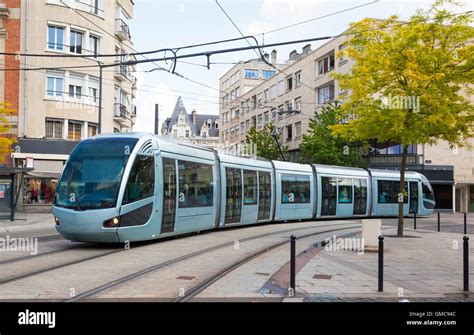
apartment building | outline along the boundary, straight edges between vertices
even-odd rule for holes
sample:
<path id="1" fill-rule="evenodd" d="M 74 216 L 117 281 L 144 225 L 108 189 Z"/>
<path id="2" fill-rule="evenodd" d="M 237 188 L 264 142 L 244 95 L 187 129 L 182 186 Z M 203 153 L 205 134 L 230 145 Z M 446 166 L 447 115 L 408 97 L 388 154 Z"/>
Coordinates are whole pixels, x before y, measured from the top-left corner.
<path id="1" fill-rule="evenodd" d="M 0 16 L 3 20 L 4 29 L 0 28 L 0 51 L 40 55 L 24 57 L 2 56 L 0 63 L 8 68 L 28 68 L 28 71 L 5 71 L 0 79 L 1 101 L 6 103 L 17 112 L 11 119 L 12 128 L 9 134 L 18 138 L 12 157 L 12 165 L 19 167 L 33 167 L 34 171 L 28 174 L 22 184 L 21 198 L 25 206 L 38 207 L 51 204 L 58 177 L 70 152 L 80 140 L 94 136 L 99 132 L 104 133 L 131 131 L 135 122 L 136 110 L 134 103 L 136 88 L 135 67 L 122 65 L 102 68 L 102 76 L 99 66 L 134 59 L 127 55 L 133 52 L 129 22 L 133 16 L 133 0 L 0 0 Z M 100 107 L 99 100 L 102 90 L 102 103 Z M 112 57 L 97 57 L 106 54 Z M 79 56 L 74 58 L 62 56 Z"/>
<path id="2" fill-rule="evenodd" d="M 262 129 L 267 123 L 273 123 L 279 132 L 281 144 L 288 146 L 290 161 L 299 161 L 299 147 L 303 136 L 308 130 L 309 122 L 315 112 L 319 113 L 327 102 L 340 101 L 349 93 L 340 88 L 337 80 L 332 79 L 331 73 L 344 73 L 349 72 L 354 63 L 352 59 L 339 59 L 336 54 L 344 48 L 347 37 L 339 36 L 312 50 L 311 45 L 306 45 L 301 52 L 292 51 L 287 60 L 271 77 L 265 71 L 272 70 L 265 67 L 257 69 L 251 67 L 252 62 L 241 62 L 220 78 L 220 89 L 225 92 L 221 95 L 220 115 L 221 125 L 221 140 L 228 151 L 239 153 L 239 147 L 243 147 L 247 132 L 252 128 Z M 464 148 L 450 148 L 446 142 L 441 142 L 435 146 L 415 144 L 409 147 L 408 165 L 407 169 L 423 173 L 432 183 L 437 201 L 437 209 L 460 212 L 474 212 L 474 159 L 472 151 Z M 395 143 L 377 143 L 367 158 L 370 168 L 397 169 L 401 161 L 401 147 Z M 242 87 L 246 89 L 232 95 L 232 91 Z M 253 80 L 254 85 L 250 87 L 247 83 Z M 232 86 L 226 85 L 227 80 Z M 232 76 L 237 79 L 231 80 Z"/>

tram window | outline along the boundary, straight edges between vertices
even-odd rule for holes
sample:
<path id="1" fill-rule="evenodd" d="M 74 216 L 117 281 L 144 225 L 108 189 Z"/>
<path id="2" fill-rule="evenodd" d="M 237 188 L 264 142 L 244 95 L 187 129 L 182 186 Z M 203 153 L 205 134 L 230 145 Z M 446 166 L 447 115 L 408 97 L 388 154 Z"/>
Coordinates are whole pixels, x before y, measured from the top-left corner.
<path id="1" fill-rule="evenodd" d="M 257 203 L 257 172 L 255 171 L 248 171 L 244 170 L 244 205 L 256 205 Z"/>
<path id="2" fill-rule="evenodd" d="M 399 181 L 394 181 L 378 180 L 378 203 L 398 203 Z M 405 182 L 404 190 L 405 188 L 404 197 L 404 203 L 408 203 L 408 184 L 409 183 Z"/>
<path id="3" fill-rule="evenodd" d="M 127 204 L 135 202 L 152 196 L 154 192 L 154 174 L 155 170 L 154 163 L 154 157 L 150 156 L 146 156 L 138 155 L 135 160 L 134 164 L 131 170 L 124 195 L 123 204 Z"/>
<path id="4" fill-rule="evenodd" d="M 352 203 L 352 179 L 340 179 L 339 182 L 339 190 L 338 203 Z"/>
<path id="5" fill-rule="evenodd" d="M 281 203 L 310 203 L 310 176 L 294 175 L 282 175 L 281 180 L 282 188 L 281 186 L 282 193 Z"/>
<path id="6" fill-rule="evenodd" d="M 213 205 L 213 174 L 212 165 L 186 161 L 178 161 L 179 173 L 179 195 L 178 200 L 179 204 L 179 208 L 209 207 Z"/>
<path id="7" fill-rule="evenodd" d="M 425 199 L 431 200 L 435 200 L 433 192 L 430 186 L 425 183 L 422 183 L 422 187 L 423 197 Z"/>

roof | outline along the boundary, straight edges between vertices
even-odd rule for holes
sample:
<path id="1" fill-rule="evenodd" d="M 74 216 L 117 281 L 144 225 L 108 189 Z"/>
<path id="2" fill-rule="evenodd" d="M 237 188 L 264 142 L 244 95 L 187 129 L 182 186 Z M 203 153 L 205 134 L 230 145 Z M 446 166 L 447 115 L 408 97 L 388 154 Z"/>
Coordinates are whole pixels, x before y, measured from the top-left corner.
<path id="1" fill-rule="evenodd" d="M 191 128 L 192 136 L 201 136 L 200 132 L 203 125 L 206 122 L 210 119 L 214 122 L 219 119 L 219 115 L 209 114 L 200 114 L 196 113 L 196 123 L 192 123 L 192 114 L 188 113 L 185 107 L 181 97 L 179 97 L 177 101 L 171 117 L 166 119 L 166 121 L 163 125 L 163 127 L 169 134 L 174 124 L 178 123 L 179 116 L 182 112 L 185 116 L 185 121 Z M 219 137 L 219 130 L 213 126 L 209 131 L 208 136 L 211 137 Z"/>
<path id="2" fill-rule="evenodd" d="M 0 175 L 9 175 L 22 173 L 31 171 L 34 169 L 30 168 L 24 168 L 12 167 L 0 166 Z"/>

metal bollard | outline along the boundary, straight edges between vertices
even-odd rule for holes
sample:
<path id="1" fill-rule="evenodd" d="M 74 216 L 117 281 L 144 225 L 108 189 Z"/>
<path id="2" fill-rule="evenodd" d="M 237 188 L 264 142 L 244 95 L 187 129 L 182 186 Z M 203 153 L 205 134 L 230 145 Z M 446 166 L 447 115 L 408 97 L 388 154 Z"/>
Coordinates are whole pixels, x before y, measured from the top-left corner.
<path id="1" fill-rule="evenodd" d="M 467 235 L 467 214 L 465 211 L 464 216 L 464 234 Z"/>
<path id="2" fill-rule="evenodd" d="M 416 217 L 417 219 L 416 213 L 414 213 L 414 230 L 416 230 Z"/>
<path id="3" fill-rule="evenodd" d="M 293 296 L 296 292 L 295 287 L 296 287 L 295 283 L 296 279 L 296 238 L 293 234 L 291 237 L 290 250 L 290 287 L 292 290 Z"/>
<path id="4" fill-rule="evenodd" d="M 378 253 L 378 290 L 379 292 L 383 292 L 383 268 L 384 248 L 384 237 L 379 235 L 378 240 L 379 238 Z"/>
<path id="5" fill-rule="evenodd" d="M 465 292 L 469 292 L 469 237 L 464 235 L 463 240 L 463 276 L 464 290 Z"/>
<path id="6" fill-rule="evenodd" d="M 440 212 L 437 213 L 438 221 L 438 232 L 440 232 Z"/>

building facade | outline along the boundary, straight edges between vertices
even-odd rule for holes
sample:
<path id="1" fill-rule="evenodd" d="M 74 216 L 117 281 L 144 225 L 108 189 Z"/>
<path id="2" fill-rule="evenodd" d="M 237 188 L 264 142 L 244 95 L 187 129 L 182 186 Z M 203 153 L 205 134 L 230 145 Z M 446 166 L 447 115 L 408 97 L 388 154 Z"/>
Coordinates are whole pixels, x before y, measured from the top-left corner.
<path id="1" fill-rule="evenodd" d="M 293 51 L 286 62 L 271 76 L 267 76 L 268 67 L 256 69 L 252 67 L 252 63 L 239 63 L 220 78 L 220 88 L 224 93 L 220 103 L 221 138 L 227 150 L 239 153 L 239 146 L 243 147 L 247 132 L 254 127 L 259 130 L 269 123 L 273 123 L 279 132 L 281 144 L 288 146 L 290 160 L 299 162 L 299 148 L 303 135 L 308 131 L 310 119 L 320 112 L 326 103 L 340 101 L 350 93 L 340 88 L 337 80 L 333 79 L 332 73 L 348 73 L 355 62 L 348 58 L 340 59 L 335 55 L 345 47 L 346 36 L 339 36 L 312 50 L 311 45 L 305 46 L 301 52 Z M 433 186 L 437 202 L 437 209 L 461 212 L 474 211 L 474 160 L 472 151 L 464 148 L 450 148 L 447 143 L 441 142 L 435 146 L 415 145 L 410 146 L 407 169 L 417 171 L 427 176 Z M 401 161 L 401 147 L 395 143 L 377 143 L 367 158 L 370 168 L 398 169 Z M 240 94 L 230 95 L 230 91 L 247 86 Z M 252 80 L 256 83 L 251 87 L 246 83 Z M 232 82 L 232 86 L 227 86 L 226 82 Z M 232 75 L 236 80 L 231 80 Z"/>
<path id="2" fill-rule="evenodd" d="M 3 56 L 2 62 L 9 68 L 28 68 L 28 71 L 5 71 L 0 78 L 2 101 L 17 112 L 11 119 L 10 135 L 18 138 L 12 157 L 12 165 L 20 167 L 33 167 L 34 169 L 23 182 L 21 196 L 24 205 L 31 208 L 51 204 L 57 179 L 70 152 L 80 140 L 94 136 L 100 131 L 104 133 L 131 131 L 135 121 L 136 111 L 133 102 L 136 90 L 135 67 L 122 65 L 104 67 L 101 75 L 99 65 L 112 65 L 117 62 L 134 59 L 127 55 L 133 52 L 129 23 L 133 16 L 133 0 L 0 0 L 0 17 L 3 23 L 0 29 L 0 51 L 36 55 L 27 57 Z M 102 89 L 102 105 L 99 109 L 99 98 Z M 107 54 L 111 57 L 98 57 Z"/>
<path id="3" fill-rule="evenodd" d="M 179 97 L 176 104 L 171 117 L 166 119 L 162 126 L 161 135 L 170 137 L 192 144 L 213 148 L 219 148 L 219 118 L 217 115 L 207 114 L 198 114 L 195 109 L 190 113 L 187 112 L 181 97 Z"/>

